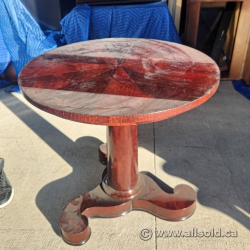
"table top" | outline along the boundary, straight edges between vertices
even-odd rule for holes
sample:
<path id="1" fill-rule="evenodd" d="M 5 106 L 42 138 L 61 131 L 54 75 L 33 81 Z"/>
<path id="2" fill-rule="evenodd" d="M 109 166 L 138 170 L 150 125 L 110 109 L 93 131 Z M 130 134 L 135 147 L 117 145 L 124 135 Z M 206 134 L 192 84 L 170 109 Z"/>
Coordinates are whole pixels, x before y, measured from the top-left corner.
<path id="1" fill-rule="evenodd" d="M 179 44 L 155 40 L 122 38 L 111 38 L 77 43 L 64 46 L 45 53 L 32 60 L 24 67 L 19 75 L 18 82 L 25 98 L 40 109 L 66 119 L 87 123 L 114 126 L 140 124 L 157 121 L 169 118 L 187 111 L 203 103 L 213 95 L 218 87 L 220 78 L 220 72 L 215 62 L 203 53 L 189 47 Z"/>

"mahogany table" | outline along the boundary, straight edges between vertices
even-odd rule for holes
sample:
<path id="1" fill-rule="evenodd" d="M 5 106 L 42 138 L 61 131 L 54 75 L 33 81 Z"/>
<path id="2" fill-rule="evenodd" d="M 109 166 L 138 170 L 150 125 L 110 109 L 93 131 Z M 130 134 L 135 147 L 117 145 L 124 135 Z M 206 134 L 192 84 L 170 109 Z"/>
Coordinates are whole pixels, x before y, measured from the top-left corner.
<path id="1" fill-rule="evenodd" d="M 93 190 L 77 197 L 69 202 L 64 208 L 60 217 L 61 234 L 65 242 L 74 245 L 84 244 L 89 238 L 91 233 L 88 219 L 95 217 L 115 217 L 123 215 L 132 210 L 139 210 L 146 211 L 162 219 L 174 221 L 184 220 L 194 213 L 196 201 L 196 192 L 187 185 L 178 185 L 171 194 L 167 193 L 160 189 L 153 179 L 142 173 L 138 173 L 138 153 L 137 124 L 155 122 L 175 116 L 198 106 L 210 98 L 215 92 L 219 84 L 220 72 L 214 61 L 205 55 L 191 48 L 178 44 L 155 40 L 137 39 L 127 39 L 119 38 L 88 41 L 69 45 L 52 50 L 34 59 L 25 66 L 19 76 L 19 83 L 23 94 L 27 100 L 40 109 L 60 117 L 74 121 L 92 124 L 107 125 L 107 131 L 108 159 L 107 174 L 100 185 Z"/>

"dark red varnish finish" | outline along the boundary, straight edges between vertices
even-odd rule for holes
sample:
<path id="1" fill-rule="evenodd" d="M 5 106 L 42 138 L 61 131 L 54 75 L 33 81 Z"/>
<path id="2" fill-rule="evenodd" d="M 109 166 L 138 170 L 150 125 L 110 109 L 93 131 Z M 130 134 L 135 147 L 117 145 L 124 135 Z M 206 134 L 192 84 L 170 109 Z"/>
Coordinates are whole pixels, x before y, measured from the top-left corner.
<path id="1" fill-rule="evenodd" d="M 215 92 L 219 85 L 220 75 L 217 65 L 207 56 L 191 48 L 182 45 L 155 40 L 139 39 L 126 39 L 120 38 L 89 41 L 64 46 L 48 52 L 34 59 L 24 67 L 19 76 L 19 83 L 25 98 L 40 109 L 66 119 L 85 123 L 107 125 L 107 144 L 99 147 L 99 159 L 104 162 L 107 155 L 108 173 L 101 184 L 95 189 L 74 199 L 66 205 L 61 214 L 60 221 L 62 236 L 67 243 L 74 245 L 84 244 L 90 236 L 89 218 L 98 217 L 116 217 L 124 214 L 132 210 L 143 210 L 163 219 L 176 221 L 188 218 L 195 211 L 196 193 L 192 188 L 186 185 L 175 186 L 174 193 L 169 194 L 161 190 L 152 178 L 142 173 L 138 173 L 138 163 L 137 124 L 154 122 L 172 117 L 194 108 L 208 100 Z"/>
<path id="2" fill-rule="evenodd" d="M 131 190 L 137 185 L 138 179 L 138 157 L 137 128 L 136 124 L 131 126 L 109 126 L 108 129 L 108 176 L 109 184 L 113 189 L 118 190 L 124 191 Z"/>
<path id="3" fill-rule="evenodd" d="M 218 87 L 220 75 L 218 67 L 213 60 L 200 52 L 182 45 L 155 40 L 139 39 L 125 39 L 108 39 L 88 41 L 64 46 L 48 52 L 34 59 L 24 67 L 19 76 L 19 84 L 24 95 L 32 104 L 45 111 L 67 119 L 86 123 L 113 126 L 133 125 L 153 122 L 169 118 L 194 108 L 209 99 Z"/>

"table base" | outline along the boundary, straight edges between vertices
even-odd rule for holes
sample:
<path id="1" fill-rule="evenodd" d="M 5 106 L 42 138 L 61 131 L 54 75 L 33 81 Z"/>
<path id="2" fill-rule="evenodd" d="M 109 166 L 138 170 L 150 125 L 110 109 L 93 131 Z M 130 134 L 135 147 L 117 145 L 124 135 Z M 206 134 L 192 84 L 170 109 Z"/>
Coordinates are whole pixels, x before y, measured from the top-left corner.
<path id="1" fill-rule="evenodd" d="M 124 191 L 115 192 L 115 196 L 111 191 L 112 189 L 108 184 L 107 176 L 105 176 L 103 182 L 91 191 L 81 195 L 70 201 L 64 208 L 60 217 L 60 224 L 62 237 L 65 242 L 72 245 L 81 245 L 87 242 L 91 233 L 89 222 L 89 218 L 112 218 L 121 216 L 133 210 L 138 210 L 150 213 L 161 219 L 172 221 L 179 221 L 184 220 L 191 216 L 195 212 L 196 198 L 196 193 L 192 188 L 187 185 L 182 184 L 175 187 L 172 193 L 167 193 L 162 190 L 151 177 L 143 173 L 139 173 L 138 185 L 130 192 L 130 198 L 128 199 L 128 195 L 121 193 Z"/>

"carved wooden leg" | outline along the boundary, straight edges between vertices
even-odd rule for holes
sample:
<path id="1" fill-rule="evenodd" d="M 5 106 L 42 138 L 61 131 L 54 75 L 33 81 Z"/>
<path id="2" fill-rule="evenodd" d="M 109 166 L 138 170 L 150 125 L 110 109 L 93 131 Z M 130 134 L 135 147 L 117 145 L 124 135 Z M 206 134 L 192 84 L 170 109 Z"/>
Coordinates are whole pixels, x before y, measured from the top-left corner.
<path id="1" fill-rule="evenodd" d="M 61 214 L 60 219 L 61 233 L 62 237 L 66 243 L 73 245 L 82 245 L 89 239 L 91 232 L 89 225 L 89 218 L 100 217 L 110 218 L 119 216 L 123 214 L 126 210 L 130 210 L 127 204 L 122 205 L 123 201 L 116 200 L 108 196 L 102 189 L 100 184 L 99 186 L 93 190 L 77 197 L 68 203 L 64 208 Z"/>
<path id="2" fill-rule="evenodd" d="M 61 214 L 60 221 L 62 237 L 65 242 L 74 245 L 79 245 L 83 244 L 89 239 L 91 232 L 89 225 L 89 218 L 101 217 L 110 218 L 117 217 L 125 214 L 132 210 L 140 210 L 148 212 L 162 219 L 174 221 L 184 220 L 194 213 L 196 201 L 196 193 L 192 188 L 186 185 L 178 185 L 171 194 L 164 192 L 155 182 L 151 177 L 142 173 L 138 174 L 137 157 L 137 126 L 112 127 L 108 127 L 108 165 L 107 167 L 108 173 L 104 178 L 102 183 L 95 189 L 85 194 L 78 196 L 66 205 Z"/>

